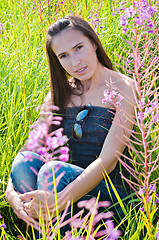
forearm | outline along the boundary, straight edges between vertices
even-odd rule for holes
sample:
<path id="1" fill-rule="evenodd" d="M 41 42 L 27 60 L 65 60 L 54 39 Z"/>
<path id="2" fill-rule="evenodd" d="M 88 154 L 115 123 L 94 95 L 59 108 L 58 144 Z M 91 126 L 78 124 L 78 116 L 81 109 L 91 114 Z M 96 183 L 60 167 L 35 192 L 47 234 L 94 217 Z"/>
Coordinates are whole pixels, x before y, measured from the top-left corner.
<path id="1" fill-rule="evenodd" d="M 6 199 L 10 205 L 11 207 L 15 209 L 15 202 L 17 198 L 18 194 L 15 190 L 13 186 L 11 178 L 10 178 L 8 183 L 5 195 Z"/>
<path id="2" fill-rule="evenodd" d="M 23 219 L 23 220 L 27 217 L 27 213 L 24 211 L 23 204 L 20 198 L 19 199 L 19 195 L 18 192 L 16 192 L 13 186 L 11 178 L 10 178 L 7 186 L 6 193 L 6 199 L 10 205 L 13 209 L 15 213 L 16 213 L 18 217 Z"/>
<path id="3" fill-rule="evenodd" d="M 65 207 L 68 201 L 73 202 L 75 202 L 85 195 L 97 186 L 103 178 L 105 174 L 105 170 L 108 174 L 110 172 L 113 165 L 113 163 L 108 161 L 107 164 L 103 164 L 103 162 L 101 158 L 99 158 L 92 163 L 84 170 L 80 176 L 79 176 L 72 182 L 66 187 L 58 194 L 58 198 L 59 210 L 62 211 Z"/>
<path id="4" fill-rule="evenodd" d="M 68 188 L 70 188 L 68 195 L 69 199 L 75 202 L 81 198 L 83 196 L 89 192 L 96 187 L 103 178 L 104 169 L 103 168 L 101 164 L 102 160 L 99 158 L 96 160 L 85 169 L 82 174 L 75 179 L 69 186 L 68 184 Z M 67 190 L 67 186 L 65 190 L 66 192 Z"/>
<path id="5" fill-rule="evenodd" d="M 17 194 L 16 193 L 16 191 L 14 189 L 11 178 L 9 178 L 8 184 L 6 190 L 5 196 L 7 201 L 10 202 L 12 199 L 13 195 Z"/>
<path id="6" fill-rule="evenodd" d="M 6 192 L 8 192 L 12 190 L 14 190 L 14 189 L 11 178 L 9 178 L 8 184 L 6 190 Z"/>

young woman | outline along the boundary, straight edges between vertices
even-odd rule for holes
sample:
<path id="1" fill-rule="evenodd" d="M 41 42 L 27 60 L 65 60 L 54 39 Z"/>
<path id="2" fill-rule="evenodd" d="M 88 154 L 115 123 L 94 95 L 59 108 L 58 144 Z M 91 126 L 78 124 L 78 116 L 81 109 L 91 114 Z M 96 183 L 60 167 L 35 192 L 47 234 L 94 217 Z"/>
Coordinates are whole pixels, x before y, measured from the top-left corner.
<path id="1" fill-rule="evenodd" d="M 57 164 L 62 166 L 55 177 L 62 172 L 65 172 L 57 187 L 57 194 L 59 207 L 59 211 L 63 211 L 68 201 L 75 203 L 83 199 L 90 199 L 92 196 L 97 197 L 100 190 L 100 200 L 109 200 L 112 204 L 117 201 L 116 197 L 110 183 L 108 181 L 109 192 L 103 177 L 107 172 L 121 199 L 125 198 L 129 193 L 129 187 L 122 178 L 120 172 L 128 179 L 129 175 L 125 168 L 120 165 L 118 160 L 122 153 L 128 155 L 126 144 L 130 136 L 133 127 L 134 109 L 134 97 L 132 80 L 118 72 L 114 71 L 112 64 L 105 52 L 97 35 L 87 22 L 79 17 L 75 16 L 68 16 L 53 24 L 48 30 L 46 40 L 46 50 L 49 64 L 51 84 L 51 92 L 50 100 L 55 105 L 60 107 L 60 111 L 63 115 L 62 127 L 64 128 L 64 132 L 69 138 L 68 142 L 72 160 L 72 164 L 62 162 L 52 161 L 46 166 L 37 153 L 30 152 L 33 159 L 32 162 L 24 160 L 28 152 L 24 151 L 18 154 L 13 163 L 11 174 L 6 193 L 6 198 L 19 217 L 25 219 L 28 215 L 37 218 L 37 214 L 40 210 L 39 200 L 45 199 L 46 193 L 41 183 L 44 179 L 46 167 L 52 174 L 52 168 L 56 169 Z M 117 106 L 117 93 L 113 100 L 102 103 L 103 96 L 105 90 L 111 91 L 115 91 L 124 97 Z M 50 207 L 54 205 L 55 199 L 54 195 L 51 191 L 53 186 L 50 186 L 48 190 L 48 204 Z M 119 204 L 113 210 L 116 216 L 124 217 L 124 215 Z M 34 191 L 27 190 L 24 194 L 21 187 L 23 179 Z M 30 170 L 30 166 L 34 167 L 38 173 L 38 177 Z M 77 211 L 77 207 L 74 203 L 75 212 Z"/>

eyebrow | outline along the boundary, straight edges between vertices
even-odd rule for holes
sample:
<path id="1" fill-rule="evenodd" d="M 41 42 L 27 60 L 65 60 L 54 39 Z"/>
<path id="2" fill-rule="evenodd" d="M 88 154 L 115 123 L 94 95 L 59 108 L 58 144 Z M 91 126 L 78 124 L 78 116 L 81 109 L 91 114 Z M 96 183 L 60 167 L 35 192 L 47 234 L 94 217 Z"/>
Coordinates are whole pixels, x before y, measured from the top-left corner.
<path id="1" fill-rule="evenodd" d="M 79 43 L 75 45 L 72 49 L 74 49 L 79 45 L 84 42 L 79 42 Z M 61 52 L 63 53 L 58 54 L 58 58 L 59 57 L 64 54 L 65 54 L 65 52 Z"/>

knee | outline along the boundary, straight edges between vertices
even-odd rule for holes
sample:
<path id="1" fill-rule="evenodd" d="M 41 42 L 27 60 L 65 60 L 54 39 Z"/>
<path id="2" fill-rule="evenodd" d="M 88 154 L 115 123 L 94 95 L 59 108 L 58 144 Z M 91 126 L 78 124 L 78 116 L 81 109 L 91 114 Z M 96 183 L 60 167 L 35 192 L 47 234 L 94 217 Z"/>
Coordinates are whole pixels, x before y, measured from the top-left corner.
<path id="1" fill-rule="evenodd" d="M 25 162 L 33 162 L 34 159 L 36 158 L 36 159 L 41 161 L 42 160 L 44 159 L 38 154 L 30 151 L 22 151 L 24 152 L 19 152 L 15 158 L 12 164 L 12 168 L 16 167 L 16 166 L 20 165 Z"/>
<path id="2" fill-rule="evenodd" d="M 29 151 L 25 151 L 23 152 L 19 152 L 15 158 L 12 164 L 12 172 L 19 171 L 23 169 L 23 168 L 30 167 L 30 165 L 35 166 L 33 165 L 38 165 L 40 166 L 38 167 L 42 167 L 39 165 L 42 165 L 44 164 L 44 160 L 39 154 Z"/>
<path id="3" fill-rule="evenodd" d="M 28 152 L 26 151 L 24 152 L 22 152 L 18 153 L 14 160 L 12 164 L 11 175 L 15 174 L 17 171 L 20 172 L 24 166 L 24 163 L 27 162 L 28 162 L 29 158 L 27 156 Z"/>
<path id="4" fill-rule="evenodd" d="M 66 172 L 65 165 L 65 163 L 58 161 L 51 161 L 44 164 L 39 171 L 37 179 L 37 188 L 40 189 L 46 189 L 50 191 L 53 191 L 55 185 L 57 185 L 57 181 L 59 185 L 59 183 L 64 176 Z"/>
<path id="5" fill-rule="evenodd" d="M 14 188 L 18 191 L 20 191 L 20 187 L 24 181 L 25 184 L 29 184 L 30 188 L 35 189 L 36 182 L 37 178 L 37 174 L 39 170 L 44 163 L 44 161 L 41 157 L 41 156 L 35 153 L 28 151 L 23 151 L 25 152 L 18 153 L 13 162 L 10 177 L 11 177 Z"/>
<path id="6" fill-rule="evenodd" d="M 58 175 L 62 172 L 60 171 L 64 171 L 63 164 L 61 162 L 57 161 L 50 161 L 46 163 L 40 168 L 38 175 L 38 180 L 41 182 L 43 182 L 45 178 L 49 178 L 51 177 L 52 179 L 53 175 L 53 174 L 57 176 Z"/>

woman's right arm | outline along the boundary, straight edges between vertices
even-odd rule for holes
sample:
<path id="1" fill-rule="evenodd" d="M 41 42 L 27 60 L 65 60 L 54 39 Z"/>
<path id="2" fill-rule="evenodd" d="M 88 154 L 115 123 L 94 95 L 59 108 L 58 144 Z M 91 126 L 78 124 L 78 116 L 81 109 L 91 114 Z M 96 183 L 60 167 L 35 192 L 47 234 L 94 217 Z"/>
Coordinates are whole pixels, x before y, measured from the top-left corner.
<path id="1" fill-rule="evenodd" d="M 25 218 L 27 217 L 27 213 L 25 211 L 23 206 L 23 202 L 19 197 L 19 193 L 15 191 L 13 186 L 11 178 L 10 177 L 8 183 L 7 187 L 5 197 L 6 195 L 6 199 L 10 205 L 13 209 L 15 213 L 17 212 L 21 215 L 22 219 L 24 216 Z"/>

